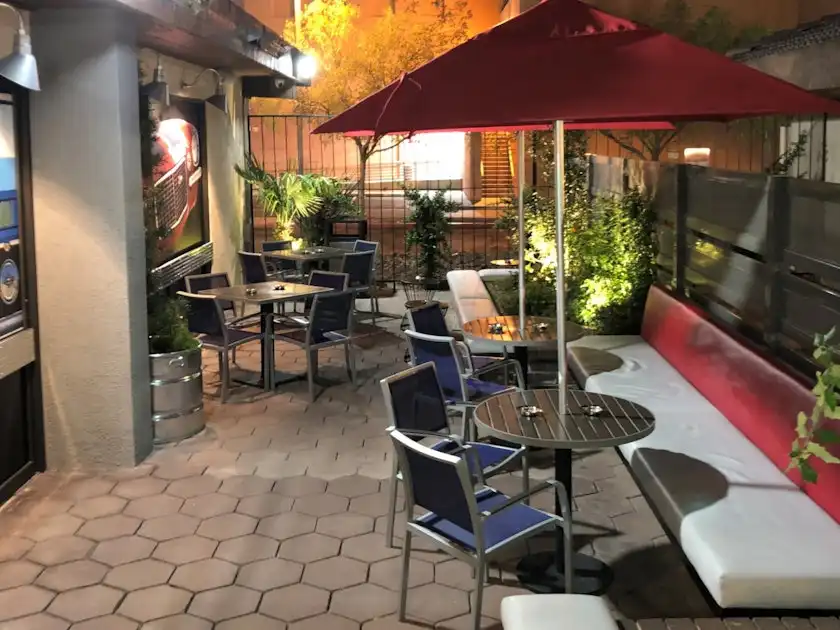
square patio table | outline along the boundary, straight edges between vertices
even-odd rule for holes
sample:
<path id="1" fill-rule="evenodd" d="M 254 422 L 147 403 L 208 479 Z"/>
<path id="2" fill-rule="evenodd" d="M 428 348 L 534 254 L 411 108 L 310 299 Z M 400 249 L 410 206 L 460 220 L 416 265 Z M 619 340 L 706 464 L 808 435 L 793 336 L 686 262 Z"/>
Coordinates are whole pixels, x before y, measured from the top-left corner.
<path id="1" fill-rule="evenodd" d="M 267 335 L 268 327 L 273 325 L 274 305 L 286 301 L 295 300 L 333 291 L 331 288 L 277 281 L 222 287 L 203 290 L 200 294 L 211 295 L 217 299 L 256 305 L 260 306 L 261 352 L 261 373 L 256 373 L 238 369 L 231 372 L 232 380 L 271 391 L 279 384 L 300 380 L 302 376 L 280 372 L 274 370 L 274 344 L 273 335 Z"/>

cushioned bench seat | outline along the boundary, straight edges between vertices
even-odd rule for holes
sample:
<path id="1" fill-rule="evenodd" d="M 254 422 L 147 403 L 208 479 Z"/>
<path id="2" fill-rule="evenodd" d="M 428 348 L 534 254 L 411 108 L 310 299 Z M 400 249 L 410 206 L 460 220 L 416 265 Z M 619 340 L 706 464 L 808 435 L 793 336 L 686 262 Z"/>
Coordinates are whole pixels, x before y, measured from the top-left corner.
<path id="1" fill-rule="evenodd" d="M 618 626 L 605 602 L 599 597 L 584 595 L 518 595 L 506 597 L 501 601 L 501 619 L 504 630 L 618 630 Z"/>
<path id="2" fill-rule="evenodd" d="M 655 506 L 714 600 L 723 608 L 840 610 L 840 525 L 836 521 L 839 497 L 835 495 L 838 471 L 822 467 L 820 483 L 804 492 L 784 472 L 798 409 L 807 410 L 812 402 L 806 389 L 730 338 L 700 318 L 683 330 L 687 344 L 663 342 L 662 335 L 672 335 L 685 321 L 670 319 L 647 323 L 644 337 L 588 338 L 574 345 L 609 352 L 623 363 L 616 370 L 588 375 L 584 387 L 589 391 L 617 395 L 647 406 L 656 416 L 656 431 L 640 441 L 619 447 L 651 503 Z M 649 343 L 649 339 L 681 368 L 681 372 Z M 676 313 L 690 319 L 698 315 L 689 310 Z M 657 290 L 654 301 L 672 300 Z"/>

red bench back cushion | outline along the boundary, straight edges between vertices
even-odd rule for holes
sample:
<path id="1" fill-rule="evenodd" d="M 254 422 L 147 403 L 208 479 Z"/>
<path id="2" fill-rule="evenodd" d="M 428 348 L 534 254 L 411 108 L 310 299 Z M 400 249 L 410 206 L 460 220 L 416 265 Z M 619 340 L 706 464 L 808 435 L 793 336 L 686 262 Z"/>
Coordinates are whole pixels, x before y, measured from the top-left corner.
<path id="1" fill-rule="evenodd" d="M 660 288 L 653 286 L 648 295 L 643 324 L 642 337 L 782 471 L 786 470 L 795 433 L 796 419 L 800 411 L 811 412 L 815 399 L 810 390 L 734 339 L 709 321 L 702 312 L 677 300 Z M 819 473 L 818 484 L 803 484 L 797 471 L 792 471 L 787 475 L 806 492 L 808 496 L 836 521 L 840 523 L 840 465 L 828 465 L 813 458 L 814 467 Z"/>

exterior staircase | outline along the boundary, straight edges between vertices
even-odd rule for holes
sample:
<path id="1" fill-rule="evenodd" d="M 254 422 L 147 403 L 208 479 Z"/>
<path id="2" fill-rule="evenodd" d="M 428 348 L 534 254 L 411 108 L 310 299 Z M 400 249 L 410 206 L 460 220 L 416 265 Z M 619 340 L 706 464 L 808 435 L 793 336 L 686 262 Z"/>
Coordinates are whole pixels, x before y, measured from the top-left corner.
<path id="1" fill-rule="evenodd" d="M 481 154 L 482 194 L 482 199 L 511 199 L 514 193 L 514 185 L 510 150 L 512 134 L 503 132 L 484 132 L 482 136 Z"/>

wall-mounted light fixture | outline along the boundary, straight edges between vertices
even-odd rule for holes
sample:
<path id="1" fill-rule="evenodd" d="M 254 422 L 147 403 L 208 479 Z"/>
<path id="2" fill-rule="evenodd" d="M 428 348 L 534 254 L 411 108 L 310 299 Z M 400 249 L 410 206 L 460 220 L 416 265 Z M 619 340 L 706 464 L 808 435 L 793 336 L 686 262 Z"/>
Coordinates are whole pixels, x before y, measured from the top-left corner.
<path id="1" fill-rule="evenodd" d="M 164 71 L 160 57 L 158 56 L 157 62 L 151 82 L 143 85 L 143 90 L 150 100 L 160 104 L 164 107 L 170 106 L 170 95 L 168 83 L 166 81 Z"/>
<path id="2" fill-rule="evenodd" d="M 317 60 L 312 55 L 302 54 L 296 57 L 295 77 L 304 82 L 311 82 L 317 72 Z"/>
<path id="3" fill-rule="evenodd" d="M 206 68 L 199 73 L 192 82 L 182 82 L 182 89 L 190 89 L 195 87 L 205 73 L 210 72 L 216 75 L 217 81 L 215 91 L 213 95 L 205 99 L 207 103 L 227 114 L 228 112 L 228 103 L 224 83 L 224 78 L 218 70 L 211 68 Z"/>
<path id="4" fill-rule="evenodd" d="M 19 23 L 11 53 L 0 60 L 0 75 L 12 82 L 30 90 L 39 91 L 40 87 L 36 60 L 32 52 L 31 38 L 27 31 L 23 16 L 17 8 L 5 2 L 0 2 L 0 8 L 5 8 L 14 12 L 18 19 Z"/>

